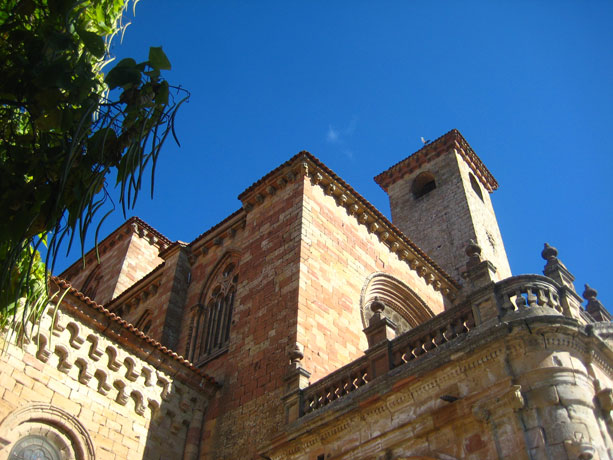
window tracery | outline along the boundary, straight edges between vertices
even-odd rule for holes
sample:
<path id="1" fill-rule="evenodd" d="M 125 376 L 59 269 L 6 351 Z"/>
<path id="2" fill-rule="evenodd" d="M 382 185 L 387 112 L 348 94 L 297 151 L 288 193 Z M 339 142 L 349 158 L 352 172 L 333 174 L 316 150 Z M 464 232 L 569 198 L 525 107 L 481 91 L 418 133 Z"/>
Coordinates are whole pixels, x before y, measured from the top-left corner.
<path id="1" fill-rule="evenodd" d="M 35 435 L 28 435 L 17 442 L 17 443 L 10 452 L 8 460 L 60 460 L 60 454 L 53 444 L 43 437 Z"/>
<path id="2" fill-rule="evenodd" d="M 201 298 L 201 302 L 193 308 L 192 318 L 190 326 L 189 339 L 187 346 L 187 356 L 190 361 L 200 364 L 226 350 L 229 343 L 234 302 L 239 273 L 237 256 L 233 254 L 223 257 L 206 284 Z"/>

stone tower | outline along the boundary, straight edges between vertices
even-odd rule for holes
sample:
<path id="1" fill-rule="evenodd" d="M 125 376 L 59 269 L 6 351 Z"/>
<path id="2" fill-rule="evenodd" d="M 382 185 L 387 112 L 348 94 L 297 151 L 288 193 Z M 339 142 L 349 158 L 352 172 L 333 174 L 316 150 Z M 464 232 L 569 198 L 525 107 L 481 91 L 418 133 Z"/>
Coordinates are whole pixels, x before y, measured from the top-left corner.
<path id="1" fill-rule="evenodd" d="M 389 197 L 393 223 L 455 278 L 460 278 L 466 261 L 465 249 L 470 240 L 474 240 L 482 249 L 482 256 L 494 264 L 497 270 L 496 277 L 501 280 L 512 275 L 492 204 L 489 196 L 498 186 L 497 182 L 458 130 L 454 129 L 375 177 L 375 181 L 385 190 Z"/>

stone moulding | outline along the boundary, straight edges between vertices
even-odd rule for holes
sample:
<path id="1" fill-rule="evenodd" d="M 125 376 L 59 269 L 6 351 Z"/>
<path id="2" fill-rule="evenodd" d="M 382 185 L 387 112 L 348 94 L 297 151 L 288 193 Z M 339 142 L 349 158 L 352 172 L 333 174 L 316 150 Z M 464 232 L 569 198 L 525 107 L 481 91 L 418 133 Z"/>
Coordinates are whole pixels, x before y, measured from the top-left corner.
<path id="1" fill-rule="evenodd" d="M 224 242 L 234 239 L 239 231 L 244 230 L 246 223 L 246 214 L 245 210 L 241 208 L 222 221 L 197 237 L 189 244 L 193 260 L 189 260 L 193 264 L 198 257 L 205 255 L 215 246 L 223 246 Z"/>
<path id="2" fill-rule="evenodd" d="M 61 372 L 103 395 L 113 399 L 117 404 L 125 406 L 132 400 L 134 412 L 140 416 L 155 417 L 163 402 L 179 405 L 183 403 L 182 398 L 189 395 L 190 401 L 186 403 L 186 408 L 202 406 L 210 396 L 212 388 L 193 376 L 189 376 L 178 367 L 159 356 L 152 350 L 143 349 L 137 354 L 97 331 L 97 325 L 84 324 L 81 317 L 74 317 L 66 306 L 70 300 L 65 300 L 59 310 L 49 309 L 43 317 L 36 335 L 31 342 L 26 344 L 25 349 L 40 360 L 55 367 Z M 186 423 L 191 422 L 191 412 L 187 409 L 183 414 Z M 146 408 L 150 408 L 150 415 L 146 415 Z M 111 332 L 108 324 L 105 333 Z M 187 391 L 191 387 L 194 391 Z"/>
<path id="3" fill-rule="evenodd" d="M 613 359 L 613 350 L 592 332 L 593 326 L 581 324 L 576 320 L 559 315 L 527 317 L 513 320 L 484 323 L 453 346 L 441 349 L 409 364 L 395 368 L 384 378 L 372 380 L 369 384 L 334 404 L 330 404 L 285 426 L 277 438 L 260 451 L 273 460 L 298 458 L 297 455 L 307 453 L 310 445 L 324 444 L 328 438 L 367 429 L 369 421 L 367 413 L 390 411 L 390 421 L 399 420 L 388 432 L 379 432 L 366 443 L 381 446 L 388 440 L 393 439 L 395 430 L 402 430 L 404 440 L 418 436 L 434 427 L 422 422 L 430 409 L 419 408 L 433 402 L 432 396 L 470 374 L 476 375 L 480 368 L 497 369 L 503 373 L 508 373 L 508 358 L 521 359 L 527 353 L 537 353 L 555 346 L 556 351 L 567 350 L 582 356 L 586 363 L 593 358 L 599 365 L 604 361 Z M 506 411 L 516 412 L 525 409 L 523 387 L 512 383 L 510 374 L 491 387 L 480 388 L 489 395 L 485 399 L 478 393 L 456 394 L 458 409 L 457 418 L 472 416 L 483 422 L 502 415 Z M 327 377 L 313 384 L 322 389 L 334 387 L 326 382 Z M 350 447 L 342 453 L 342 458 L 350 458 L 354 448 Z M 552 337 L 557 335 L 556 344 L 549 339 L 532 341 L 536 337 Z M 407 412 L 406 406 L 414 407 L 415 411 Z M 434 402 L 439 405 L 450 404 L 446 402 Z M 609 369 L 600 367 L 610 376 Z M 565 370 L 553 367 L 557 373 Z M 552 369 L 542 369 L 547 374 Z M 352 362 L 347 368 L 356 365 Z M 361 442 L 359 449 L 366 444 Z"/>
<path id="4" fill-rule="evenodd" d="M 77 291 L 64 281 L 53 278 L 56 288 L 67 291 L 59 307 L 55 306 L 49 308 L 36 329 L 37 333 L 25 346 L 25 350 L 41 361 L 53 366 L 69 377 L 124 406 L 130 404 L 136 414 L 157 419 L 161 407 L 181 414 L 182 422 L 189 423 L 191 419 L 191 408 L 205 407 L 220 384 L 183 358 L 147 336 L 103 307 L 95 303 Z M 175 406 L 184 408 L 178 412 Z"/>
<path id="5" fill-rule="evenodd" d="M 248 212 L 260 205 L 271 195 L 270 190 L 274 189 L 275 193 L 297 178 L 309 178 L 312 184 L 321 187 L 324 194 L 333 198 L 338 206 L 343 207 L 349 215 L 355 217 L 360 224 L 364 225 L 370 234 L 374 235 L 393 253 L 401 260 L 408 264 L 411 269 L 435 290 L 450 300 L 454 300 L 457 296 L 460 286 L 452 277 L 445 272 L 398 229 L 371 204 L 310 153 L 304 150 L 262 178 L 239 195 L 244 210 Z"/>
<path id="6" fill-rule="evenodd" d="M 166 262 L 162 262 L 147 275 L 118 296 L 110 301 L 105 307 L 114 313 L 121 311 L 118 315 L 123 316 L 131 311 L 136 309 L 139 305 L 155 295 L 160 287 L 162 279 L 162 271 Z"/>
<path id="7" fill-rule="evenodd" d="M 437 158 L 451 150 L 460 155 L 480 181 L 485 188 L 490 193 L 498 188 L 498 184 L 494 177 L 478 157 L 471 147 L 458 130 L 453 129 L 406 158 L 375 177 L 375 181 L 387 192 L 388 187 L 396 181 L 420 168 L 427 162 Z"/>
<path id="8" fill-rule="evenodd" d="M 103 255 L 111 249 L 122 240 L 127 235 L 133 233 L 137 234 L 152 245 L 157 247 L 160 252 L 168 248 L 172 242 L 169 239 L 149 225 L 137 217 L 131 217 L 118 228 L 100 242 L 92 249 L 83 256 L 87 267 L 97 262 L 98 255 Z M 72 278 L 83 269 L 83 260 L 79 259 L 63 272 L 62 277 L 68 278 Z"/>
<path id="9" fill-rule="evenodd" d="M 95 452 L 94 445 L 85 427 L 74 417 L 65 411 L 61 409 L 48 404 L 35 403 L 20 408 L 8 415 L 0 424 L 0 453 L 3 453 L 2 448 L 7 445 L 16 441 L 21 437 L 27 434 L 29 429 L 28 424 L 33 423 L 40 423 L 53 429 L 58 428 L 67 435 L 72 448 L 77 450 L 77 459 L 88 460 L 94 460 L 95 456 Z"/>

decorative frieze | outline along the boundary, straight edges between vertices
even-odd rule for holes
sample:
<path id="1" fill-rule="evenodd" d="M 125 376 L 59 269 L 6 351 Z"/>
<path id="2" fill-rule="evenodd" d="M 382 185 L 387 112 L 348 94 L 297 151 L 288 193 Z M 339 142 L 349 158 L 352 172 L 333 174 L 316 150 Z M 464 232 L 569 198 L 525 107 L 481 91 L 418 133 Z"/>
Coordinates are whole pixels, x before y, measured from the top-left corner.
<path id="1" fill-rule="evenodd" d="M 189 423 L 192 417 L 191 408 L 195 407 L 192 403 L 184 400 L 187 395 L 196 400 L 199 406 L 205 403 L 204 396 L 199 396 L 185 385 L 163 370 L 150 365 L 116 343 L 62 311 L 50 308 L 43 317 L 36 336 L 25 345 L 25 350 L 44 362 L 55 367 L 67 376 L 109 398 L 123 407 L 131 401 L 134 412 L 140 416 L 145 416 L 148 409 L 152 417 L 164 400 L 168 407 L 181 406 L 181 423 Z"/>

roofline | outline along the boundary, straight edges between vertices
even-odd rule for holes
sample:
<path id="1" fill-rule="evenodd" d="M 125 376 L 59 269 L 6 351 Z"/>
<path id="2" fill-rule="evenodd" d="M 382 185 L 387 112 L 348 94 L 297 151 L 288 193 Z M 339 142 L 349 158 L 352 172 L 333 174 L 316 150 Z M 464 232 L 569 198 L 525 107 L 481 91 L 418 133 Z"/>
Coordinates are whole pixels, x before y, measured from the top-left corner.
<path id="1" fill-rule="evenodd" d="M 79 263 L 91 255 L 98 248 L 104 245 L 117 235 L 119 231 L 129 226 L 134 234 L 135 230 L 130 225 L 135 224 L 142 227 L 155 236 L 160 244 L 156 244 L 161 251 L 170 245 L 172 241 L 140 218 L 136 216 L 133 216 L 125 221 L 102 240 L 99 242 L 95 243 L 93 247 L 63 271 L 59 276 L 62 277 L 67 273 L 76 268 Z"/>
<path id="2" fill-rule="evenodd" d="M 389 186 L 425 163 L 434 155 L 445 153 L 450 148 L 456 148 L 458 153 L 472 170 L 489 193 L 491 193 L 498 188 L 498 183 L 493 176 L 462 135 L 457 129 L 453 129 L 432 142 L 425 145 L 419 150 L 389 168 L 385 171 L 375 176 L 374 180 L 383 190 L 387 192 Z"/>
<path id="3" fill-rule="evenodd" d="M 410 239 L 395 226 L 373 205 L 311 153 L 307 151 L 301 151 L 254 183 L 242 192 L 238 197 L 243 203 L 243 207 L 247 212 L 258 203 L 263 201 L 264 195 L 274 193 L 274 190 L 263 190 L 268 183 L 269 188 L 275 189 L 275 179 L 284 180 L 287 176 L 300 174 L 308 176 L 313 180 L 317 174 L 324 174 L 341 187 L 340 194 L 350 195 L 353 199 L 353 203 L 357 202 L 372 215 L 375 220 L 380 222 L 400 240 L 406 244 L 416 256 L 426 263 L 432 270 L 439 274 L 441 278 L 445 280 L 446 284 L 456 290 L 460 289 L 461 285 L 447 273 Z M 308 162 L 320 171 L 309 171 Z M 301 164 L 298 172 L 292 171 L 299 162 Z M 281 177 L 284 173 L 285 177 Z"/>
<path id="4" fill-rule="evenodd" d="M 50 282 L 60 290 L 66 290 L 68 294 L 95 312 L 103 315 L 108 319 L 111 324 L 115 324 L 142 345 L 153 347 L 188 371 L 205 380 L 209 383 L 217 387 L 221 385 L 215 379 L 196 367 L 190 362 L 178 354 L 147 335 L 135 327 L 107 309 L 94 301 L 75 288 L 66 280 L 51 275 Z M 151 353 L 146 353 L 143 346 L 138 347 L 128 342 L 125 346 L 133 349 L 139 355 L 144 353 L 146 362 Z M 74 309 L 74 307 L 67 303 L 65 297 L 61 301 L 61 306 Z M 93 322 L 93 316 L 86 315 L 82 319 L 86 322 Z M 108 325 L 104 330 L 100 331 L 103 335 L 107 335 Z"/>

